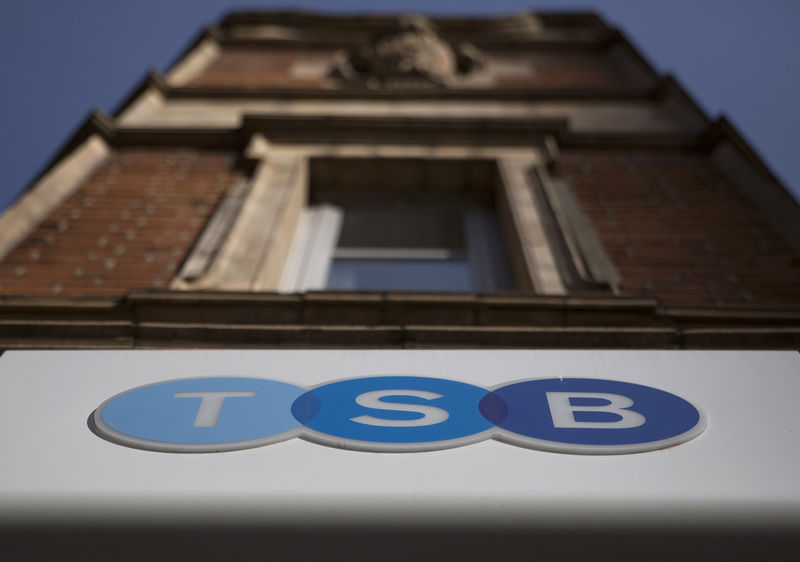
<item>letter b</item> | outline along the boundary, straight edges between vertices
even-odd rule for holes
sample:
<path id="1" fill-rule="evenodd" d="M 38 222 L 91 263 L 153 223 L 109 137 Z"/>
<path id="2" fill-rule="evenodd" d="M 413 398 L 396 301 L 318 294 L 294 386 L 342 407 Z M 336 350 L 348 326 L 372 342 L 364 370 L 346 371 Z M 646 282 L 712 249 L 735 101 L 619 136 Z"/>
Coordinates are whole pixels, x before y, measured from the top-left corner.
<path id="1" fill-rule="evenodd" d="M 646 420 L 642 414 L 629 409 L 635 403 L 630 398 L 619 394 L 586 392 L 545 392 L 553 424 L 555 428 L 584 429 L 626 429 L 638 427 L 644 424 Z M 576 421 L 574 412 L 598 412 L 617 415 L 620 419 L 612 421 Z M 607 404 L 588 406 L 576 406 L 571 403 L 570 398 L 583 398 L 605 400 Z"/>

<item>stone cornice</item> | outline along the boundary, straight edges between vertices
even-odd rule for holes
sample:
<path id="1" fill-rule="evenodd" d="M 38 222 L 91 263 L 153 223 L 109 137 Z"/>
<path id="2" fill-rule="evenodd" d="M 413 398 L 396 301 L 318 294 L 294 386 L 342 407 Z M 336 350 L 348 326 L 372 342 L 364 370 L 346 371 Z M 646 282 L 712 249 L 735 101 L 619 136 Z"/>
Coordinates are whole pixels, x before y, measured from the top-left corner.
<path id="1" fill-rule="evenodd" d="M 148 90 L 153 89 L 166 96 L 169 90 L 165 76 L 155 70 L 150 69 L 145 77 L 115 109 L 112 114 L 115 117 L 121 114 L 141 97 Z"/>
<path id="2" fill-rule="evenodd" d="M 401 117 L 291 116 L 272 116 L 244 115 L 240 128 L 230 129 L 135 128 L 131 127 L 117 128 L 106 138 L 112 146 L 134 146 L 144 144 L 156 146 L 189 146 L 214 149 L 242 149 L 254 133 L 261 133 L 271 140 L 286 142 L 341 142 L 375 140 L 396 143 L 456 142 L 460 144 L 506 144 L 527 145 L 543 143 L 548 135 L 556 138 L 560 146 L 566 148 L 638 148 L 695 149 L 700 147 L 698 136 L 680 133 L 610 134 L 580 134 L 569 131 L 566 119 L 431 118 L 422 119 Z"/>
<path id="3" fill-rule="evenodd" d="M 675 133 L 591 134 L 577 134 L 569 130 L 568 123 L 562 119 L 533 119 L 395 118 L 304 116 L 269 117 L 245 114 L 241 127 L 236 129 L 126 128 L 115 127 L 111 118 L 96 110 L 86 120 L 32 184 L 36 184 L 42 176 L 93 134 L 98 134 L 113 147 L 142 145 L 165 146 L 190 146 L 199 148 L 243 150 L 254 133 L 263 133 L 267 138 L 295 142 L 319 141 L 321 132 L 328 142 L 345 142 L 357 135 L 395 142 L 428 140 L 435 141 L 447 140 L 465 143 L 504 142 L 515 144 L 541 143 L 548 135 L 556 139 L 562 148 L 595 148 L 600 149 L 645 148 L 711 150 L 726 140 L 767 181 L 790 196 L 785 188 L 733 126 L 724 118 L 710 124 L 706 131 L 699 135 Z M 146 79 L 149 87 L 168 89 L 158 74 L 152 74 Z"/>
<path id="4" fill-rule="evenodd" d="M 733 124 L 728 120 L 726 116 L 722 115 L 717 120 L 713 121 L 702 135 L 699 140 L 701 147 L 707 150 L 712 150 L 721 143 L 726 142 L 730 142 L 739 153 L 747 160 L 749 164 L 756 168 L 760 174 L 773 183 L 781 185 L 781 181 L 770 169 L 752 146 L 747 141 Z"/>
<path id="5" fill-rule="evenodd" d="M 108 116 L 95 110 L 43 171 L 42 175 L 70 154 L 76 147 L 93 134 L 98 134 L 113 147 L 120 147 L 147 144 L 155 146 L 190 146 L 199 148 L 243 150 L 254 133 L 261 132 L 269 138 L 302 141 L 302 135 L 324 132 L 328 141 L 343 142 L 355 135 L 365 135 L 401 143 L 403 137 L 418 143 L 427 133 L 429 141 L 447 139 L 466 143 L 475 142 L 509 142 L 513 144 L 528 144 L 542 141 L 548 135 L 555 137 L 562 148 L 637 148 L 692 149 L 710 150 L 724 140 L 730 139 L 739 152 L 770 182 L 785 190 L 777 178 L 772 174 L 746 142 L 724 118 L 711 126 L 700 136 L 681 134 L 577 134 L 570 131 L 564 119 L 437 119 L 304 116 L 283 117 L 245 116 L 241 127 L 235 129 L 117 128 Z M 157 80 L 151 77 L 148 83 L 157 84 Z"/>
<path id="6" fill-rule="evenodd" d="M 613 32 L 598 15 L 590 12 L 526 12 L 490 17 L 458 17 L 426 16 L 441 32 L 458 38 L 469 36 L 471 41 L 478 31 L 488 41 L 497 40 L 510 44 L 509 35 L 522 39 L 533 36 L 542 41 L 566 43 L 559 34 L 569 33 L 570 43 L 581 41 L 593 44 L 600 43 Z M 260 26 L 281 27 L 294 32 L 282 40 L 294 41 L 306 38 L 318 39 L 322 36 L 328 45 L 339 40 L 345 45 L 366 36 L 384 32 L 395 26 L 401 14 L 371 14 L 353 15 L 314 13 L 295 10 L 281 11 L 239 11 L 228 14 L 217 27 L 217 34 L 222 38 L 229 38 L 237 32 Z"/>
<path id="7" fill-rule="evenodd" d="M 223 29 L 239 25 L 272 24 L 313 25 L 327 25 L 336 24 L 342 26 L 372 26 L 386 27 L 392 25 L 396 22 L 398 14 L 369 14 L 353 15 L 303 11 L 305 10 L 234 10 L 225 15 L 218 26 Z M 440 16 L 432 15 L 426 16 L 438 26 L 447 27 L 469 25 L 474 26 L 503 25 L 522 15 L 532 15 L 541 20 L 545 27 L 563 27 L 568 28 L 583 27 L 599 29 L 606 29 L 604 21 L 593 11 L 569 11 L 543 10 L 529 13 L 499 15 L 495 16 Z"/>
<path id="8" fill-rule="evenodd" d="M 566 37 L 518 38 L 519 39 L 498 38 L 494 39 L 480 38 L 473 41 L 476 46 L 488 49 L 524 49 L 530 51 L 573 51 L 602 50 L 606 49 L 613 35 L 604 33 L 593 37 L 580 38 Z M 218 37 L 219 44 L 224 47 L 282 47 L 294 49 L 303 48 L 317 49 L 322 48 L 342 49 L 357 46 L 363 43 L 363 39 L 344 36 L 318 39 L 309 37 L 280 39 L 270 38 L 241 38 L 226 36 Z"/>
<path id="9" fill-rule="evenodd" d="M 532 102 L 545 100 L 594 101 L 633 101 L 657 98 L 657 92 L 651 88 L 639 88 L 627 87 L 594 89 L 582 88 L 558 88 L 516 89 L 505 90 L 472 88 L 468 89 L 371 90 L 365 87 L 350 86 L 336 89 L 269 88 L 173 87 L 163 91 L 165 97 L 172 99 L 293 99 L 297 100 L 310 99 L 336 99 L 347 100 L 358 99 L 371 100 L 380 99 L 403 100 L 439 100 L 443 101 L 466 100 L 504 100 L 509 99 Z"/>
<path id="10" fill-rule="evenodd" d="M 98 134 L 102 138 L 107 140 L 113 136 L 115 129 L 112 119 L 100 109 L 94 109 L 90 113 L 76 129 L 72 136 L 61 146 L 52 158 L 40 171 L 35 178 L 19 195 L 17 200 L 22 197 L 29 191 L 34 188 L 39 181 L 53 168 L 63 160 L 72 154 L 75 150 L 79 146 L 94 134 Z M 17 201 L 13 201 L 12 205 Z"/>
<path id="11" fill-rule="evenodd" d="M 543 297 L 516 293 L 489 295 L 416 293 L 343 293 L 329 292 L 301 294 L 156 292 L 131 294 L 123 298 L 64 299 L 7 297 L 0 299 L 0 349 L 180 347 L 279 348 L 609 348 L 800 349 L 800 311 L 754 309 L 662 309 L 656 299 L 611 297 Z"/>

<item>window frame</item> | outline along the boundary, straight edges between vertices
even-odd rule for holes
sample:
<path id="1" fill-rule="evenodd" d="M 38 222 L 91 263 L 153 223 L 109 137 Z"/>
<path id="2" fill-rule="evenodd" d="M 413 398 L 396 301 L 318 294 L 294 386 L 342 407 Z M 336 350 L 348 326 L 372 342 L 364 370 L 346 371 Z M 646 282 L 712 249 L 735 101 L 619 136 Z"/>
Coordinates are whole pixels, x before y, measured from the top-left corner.
<path id="1" fill-rule="evenodd" d="M 469 267 L 471 292 L 489 292 L 509 290 L 513 287 L 509 264 L 505 257 L 505 249 L 500 237 L 499 226 L 490 210 L 476 205 L 467 207 L 462 214 L 465 248 L 461 249 L 438 247 L 417 248 L 413 247 L 341 247 L 337 246 L 346 211 L 329 203 L 307 207 L 301 216 L 281 281 L 280 292 L 300 292 L 330 290 L 327 285 L 330 269 L 335 259 L 414 260 L 443 260 L 464 258 Z"/>

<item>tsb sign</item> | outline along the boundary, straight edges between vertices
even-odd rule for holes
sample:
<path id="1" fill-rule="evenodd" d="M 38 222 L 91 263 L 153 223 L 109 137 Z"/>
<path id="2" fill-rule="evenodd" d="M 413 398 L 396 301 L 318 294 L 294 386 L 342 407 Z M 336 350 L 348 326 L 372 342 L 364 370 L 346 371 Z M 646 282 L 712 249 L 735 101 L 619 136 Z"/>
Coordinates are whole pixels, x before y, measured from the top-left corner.
<path id="1" fill-rule="evenodd" d="M 183 379 L 162 382 L 128 390 L 104 402 L 92 415 L 95 433 L 108 440 L 135 448 L 175 452 L 215 452 L 256 447 L 298 437 L 334 447 L 368 451 L 415 452 L 460 446 L 491 438 L 520 446 L 549 451 L 586 454 L 624 454 L 659 449 L 685 442 L 701 434 L 705 427 L 705 418 L 693 405 L 676 395 L 651 387 L 620 381 L 578 378 L 551 378 L 514 382 L 487 389 L 454 380 L 414 376 L 377 376 L 333 381 L 310 389 L 270 379 L 225 377 Z"/>

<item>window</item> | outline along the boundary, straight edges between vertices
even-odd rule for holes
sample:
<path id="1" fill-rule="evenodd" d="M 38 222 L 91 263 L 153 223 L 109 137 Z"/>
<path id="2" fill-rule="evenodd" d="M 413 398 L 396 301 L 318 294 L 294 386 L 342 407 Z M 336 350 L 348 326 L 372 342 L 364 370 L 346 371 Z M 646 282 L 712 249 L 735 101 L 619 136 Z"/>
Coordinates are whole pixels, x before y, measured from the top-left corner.
<path id="1" fill-rule="evenodd" d="M 421 204 L 393 204 L 389 202 L 385 205 L 353 205 L 344 209 L 341 229 L 328 273 L 326 288 L 336 290 L 400 290 L 469 291 L 475 288 L 466 254 L 460 209 Z"/>
<path id="2" fill-rule="evenodd" d="M 452 146 L 361 145 L 266 148 L 253 141 L 262 160 L 249 184 L 231 192 L 217 209 L 171 288 L 298 292 L 313 290 L 493 292 L 512 289 L 546 295 L 614 293 L 619 291 L 619 278 L 589 223 L 563 183 L 549 174 L 538 151 Z M 335 156 L 340 153 L 385 155 L 369 157 Z M 431 152 L 441 155 L 430 159 L 419 155 Z"/>
<path id="3" fill-rule="evenodd" d="M 492 203 L 492 188 L 488 183 L 480 189 L 472 189 L 464 174 L 445 174 L 446 170 L 432 170 L 430 161 L 378 161 L 381 168 L 361 162 L 322 163 L 324 176 L 317 175 L 317 184 L 312 163 L 311 204 L 301 219 L 282 281 L 282 290 L 417 291 L 460 292 L 487 292 L 514 288 Z M 344 175 L 336 168 L 348 164 L 360 170 L 362 175 L 344 185 L 334 180 Z M 418 181 L 400 185 L 394 172 Z M 454 161 L 446 164 L 455 171 Z"/>

